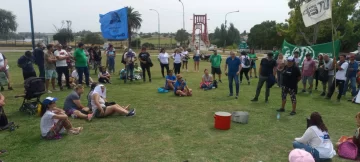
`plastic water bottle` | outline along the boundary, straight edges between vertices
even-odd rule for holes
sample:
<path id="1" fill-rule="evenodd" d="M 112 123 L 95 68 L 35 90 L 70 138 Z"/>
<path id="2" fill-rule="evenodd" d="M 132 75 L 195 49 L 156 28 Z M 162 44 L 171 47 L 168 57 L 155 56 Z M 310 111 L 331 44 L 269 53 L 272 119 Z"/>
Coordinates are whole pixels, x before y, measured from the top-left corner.
<path id="1" fill-rule="evenodd" d="M 280 120 L 280 112 L 278 112 L 277 115 L 277 120 Z"/>

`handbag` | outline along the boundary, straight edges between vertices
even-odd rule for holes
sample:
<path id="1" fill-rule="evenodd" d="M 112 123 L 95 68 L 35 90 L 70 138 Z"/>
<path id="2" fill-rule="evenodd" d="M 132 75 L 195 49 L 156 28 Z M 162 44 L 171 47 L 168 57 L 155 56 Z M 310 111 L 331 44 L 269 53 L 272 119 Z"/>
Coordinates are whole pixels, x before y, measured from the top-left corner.
<path id="1" fill-rule="evenodd" d="M 346 141 L 342 143 L 338 146 L 338 153 L 340 157 L 347 159 L 356 160 L 357 158 L 358 153 L 358 149 L 356 145 L 352 142 L 348 141 Z"/>

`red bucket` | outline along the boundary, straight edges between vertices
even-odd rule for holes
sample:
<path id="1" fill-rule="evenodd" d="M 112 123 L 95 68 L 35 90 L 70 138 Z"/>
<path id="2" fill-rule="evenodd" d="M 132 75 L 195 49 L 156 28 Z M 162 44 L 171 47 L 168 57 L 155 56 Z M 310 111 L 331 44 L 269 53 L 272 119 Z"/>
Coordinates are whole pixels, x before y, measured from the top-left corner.
<path id="1" fill-rule="evenodd" d="M 230 129 L 231 119 L 231 114 L 227 112 L 216 112 L 214 118 L 215 118 L 215 122 L 214 127 L 217 129 L 223 130 L 227 130 Z"/>

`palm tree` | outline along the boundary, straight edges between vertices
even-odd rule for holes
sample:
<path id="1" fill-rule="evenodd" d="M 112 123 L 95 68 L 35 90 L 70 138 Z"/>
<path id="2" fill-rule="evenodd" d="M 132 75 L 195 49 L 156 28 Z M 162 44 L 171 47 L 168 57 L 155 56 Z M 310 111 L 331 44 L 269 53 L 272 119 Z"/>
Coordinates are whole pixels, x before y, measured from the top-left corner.
<path id="1" fill-rule="evenodd" d="M 141 28 L 141 26 L 142 20 L 141 15 L 138 11 L 134 11 L 134 8 L 132 7 L 128 7 L 128 43 L 130 48 L 131 44 L 131 38 L 132 32 L 133 30 L 137 30 Z"/>

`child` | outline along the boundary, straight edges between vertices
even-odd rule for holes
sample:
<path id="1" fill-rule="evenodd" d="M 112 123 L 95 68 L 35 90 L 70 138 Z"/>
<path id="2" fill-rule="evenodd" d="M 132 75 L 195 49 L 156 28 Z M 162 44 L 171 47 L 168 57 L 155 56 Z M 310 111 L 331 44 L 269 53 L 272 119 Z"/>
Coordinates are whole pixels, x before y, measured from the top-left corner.
<path id="1" fill-rule="evenodd" d="M 80 133 L 81 132 L 83 128 L 81 127 L 73 128 L 72 125 L 68 119 L 68 117 L 64 112 L 63 110 L 56 107 L 56 103 L 57 99 L 52 97 L 47 97 L 42 103 L 41 112 L 41 116 L 42 116 L 40 124 L 41 134 L 43 138 L 51 140 L 54 139 L 59 139 L 61 138 L 60 134 L 65 132 L 65 129 L 68 133 L 76 135 Z"/>
<path id="2" fill-rule="evenodd" d="M 79 77 L 77 72 L 75 68 L 75 71 L 74 69 L 71 75 L 71 76 L 73 79 L 73 83 L 78 83 L 78 81 Z M 93 83 L 93 79 L 89 76 L 89 83 L 92 84 Z M 83 74 L 83 78 L 85 78 L 85 74 Z M 85 83 L 84 79 L 83 82 L 84 83 Z"/>
<path id="3" fill-rule="evenodd" d="M 141 67 L 139 67 L 137 63 L 135 63 L 134 68 L 134 72 L 133 76 L 134 74 L 134 79 L 137 80 L 141 80 L 142 78 L 141 73 L 142 75 L 142 71 Z"/>
<path id="4" fill-rule="evenodd" d="M 174 90 L 174 85 L 176 81 L 176 77 L 173 75 L 173 71 L 171 70 L 169 70 L 168 75 L 167 74 L 166 79 L 164 89 L 169 90 Z"/>
<path id="5" fill-rule="evenodd" d="M 111 84 L 110 80 L 111 76 L 109 72 L 105 70 L 107 69 L 103 66 L 102 66 L 100 67 L 99 68 L 98 81 L 101 83 L 107 83 Z"/>

